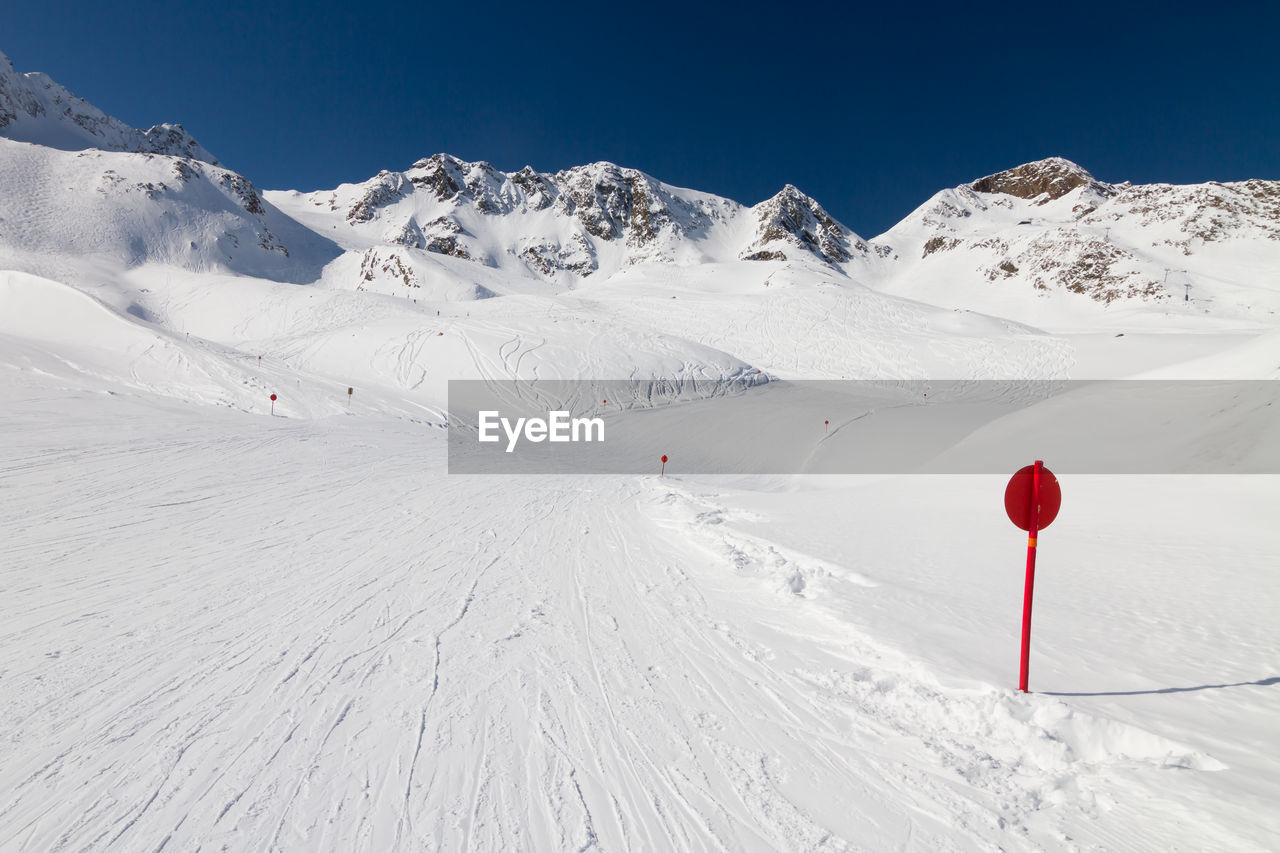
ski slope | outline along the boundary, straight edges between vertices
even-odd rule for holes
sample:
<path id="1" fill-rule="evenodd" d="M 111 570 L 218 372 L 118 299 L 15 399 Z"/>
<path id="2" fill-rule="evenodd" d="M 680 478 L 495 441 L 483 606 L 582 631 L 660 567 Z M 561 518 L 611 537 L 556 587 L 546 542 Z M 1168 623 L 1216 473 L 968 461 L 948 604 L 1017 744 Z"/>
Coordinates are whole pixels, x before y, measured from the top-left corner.
<path id="1" fill-rule="evenodd" d="M 757 300 L 673 278 L 538 302 L 487 300 L 439 319 L 403 300 L 248 281 L 205 282 L 168 275 L 166 318 L 188 318 L 199 334 L 176 333 L 58 283 L 13 272 L 0 286 L 4 529 L 0 834 L 13 849 L 555 849 L 1266 850 L 1275 833 L 1277 676 L 1275 546 L 1267 533 L 1277 500 L 1275 476 L 1069 478 L 1063 516 L 1042 538 L 1031 696 L 1014 693 L 1023 541 L 1000 511 L 1003 477 L 730 478 L 644 477 L 460 477 L 446 474 L 443 400 L 403 360 L 479 377 L 609 375 L 650 351 L 653 371 L 741 371 L 881 374 L 892 364 L 936 374 L 1057 376 L 1089 358 L 1122 376 L 1113 347 L 1133 343 L 1131 369 L 1177 371 L 1177 358 L 1200 353 L 1196 375 L 1266 376 L 1274 335 L 1063 336 L 828 285 L 800 283 Z M 424 357 L 399 335 L 437 323 L 462 345 Z M 335 375 L 343 361 L 365 380 L 349 404 Z M 847 306 L 858 336 L 832 328 Z M 280 391 L 274 418 L 265 396 Z"/>
<path id="2" fill-rule="evenodd" d="M 1022 541 L 998 509 L 1004 478 L 823 478 L 776 483 L 678 478 L 448 477 L 439 434 L 388 416 L 270 417 L 61 386 L 7 370 L 3 496 L 6 536 L 0 832 L 13 850 L 84 849 L 847 849 L 1266 849 L 1274 835 L 1276 675 L 1274 550 L 1265 532 L 1274 507 L 1274 477 L 1134 478 L 1081 478 L 1067 482 L 1063 518 L 1043 536 L 1031 695 L 1014 694 Z"/>
<path id="3" fill-rule="evenodd" d="M 1003 197 L 967 186 L 941 192 L 891 232 L 867 244 L 792 186 L 752 208 L 602 163 L 542 176 L 439 156 L 326 193 L 260 192 L 174 125 L 134 131 L 39 75 L 17 75 L 0 56 L 0 94 L 13 109 L 0 144 L 0 850 L 1268 851 L 1280 835 L 1280 765 L 1274 747 L 1280 715 L 1279 552 L 1272 530 L 1280 498 L 1276 461 L 1276 413 L 1227 401 L 1214 419 L 1188 424 L 1160 404 L 1146 412 L 1153 458 L 1193 445 L 1227 474 L 1062 477 L 1064 509 L 1040 541 L 1030 694 L 1015 693 L 1025 540 L 1001 509 L 1006 475 L 766 476 L 729 436 L 699 432 L 681 395 L 645 397 L 656 442 L 679 441 L 665 472 L 633 476 L 463 476 L 448 472 L 449 380 L 471 379 L 493 388 L 628 380 L 683 389 L 737 383 L 766 401 L 780 380 L 1280 379 L 1272 181 L 1182 188 L 1082 185 L 1057 199 Z M 849 449 L 926 433 L 924 405 L 880 415 L 779 411 L 775 455 L 818 473 Z M 939 460 L 990 447 L 1058 463 L 1048 427 L 1072 429 L 1072 412 L 1044 405 L 931 448 Z M 1162 296 L 1127 298 L 1171 266 L 1186 267 Z M 1070 289 L 1098 257 L 1111 261 L 1094 296 Z M 730 460 L 728 476 L 691 475 L 709 458 Z M 1050 174 L 1088 174 L 1066 161 L 1041 161 Z"/>

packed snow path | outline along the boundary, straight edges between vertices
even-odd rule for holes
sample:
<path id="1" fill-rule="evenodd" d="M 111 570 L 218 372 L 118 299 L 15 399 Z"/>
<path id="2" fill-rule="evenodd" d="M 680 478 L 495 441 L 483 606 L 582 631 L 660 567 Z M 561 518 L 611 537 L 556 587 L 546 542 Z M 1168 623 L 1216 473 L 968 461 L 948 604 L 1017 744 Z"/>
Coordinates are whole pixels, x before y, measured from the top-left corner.
<path id="1" fill-rule="evenodd" d="M 980 677 L 1005 665 L 995 654 L 946 683 L 938 665 L 988 613 L 967 614 L 953 596 L 922 601 L 908 568 L 879 577 L 803 554 L 758 533 L 749 494 L 654 478 L 448 477 L 440 472 L 440 438 L 402 421 L 268 419 L 227 411 L 142 406 L 129 399 L 94 404 L 99 423 L 76 423 L 85 401 L 53 393 L 24 403 L 0 470 L 5 536 L 0 637 L 0 835 L 7 849 L 506 850 L 1097 849 L 1261 849 L 1275 824 L 1263 802 L 1275 786 L 1274 763 L 1231 767 L 1265 750 L 1257 719 L 1275 718 L 1274 637 L 1265 620 L 1274 580 L 1240 610 L 1223 679 L 1257 684 L 1166 697 L 1199 721 L 1231 710 L 1242 742 L 1213 751 L 1044 696 L 1021 697 Z M 944 576 L 943 555 L 896 539 L 873 491 L 826 520 L 867 512 L 860 536 Z M 922 633 L 896 632 L 882 616 L 918 607 Z M 1063 666 L 1050 638 L 1041 682 Z M 1187 720 L 1166 712 L 1156 727 L 1186 733 Z M 1262 577 L 1246 545 L 1228 554 Z M 1196 672 L 1186 649 L 1174 649 L 1182 672 Z"/>

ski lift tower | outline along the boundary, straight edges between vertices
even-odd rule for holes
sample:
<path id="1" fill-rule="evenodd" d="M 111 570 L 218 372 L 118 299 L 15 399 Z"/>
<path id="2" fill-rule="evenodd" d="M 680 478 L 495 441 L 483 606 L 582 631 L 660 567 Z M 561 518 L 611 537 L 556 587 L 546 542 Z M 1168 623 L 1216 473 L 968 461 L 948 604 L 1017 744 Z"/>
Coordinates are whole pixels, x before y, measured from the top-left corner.
<path id="1" fill-rule="evenodd" d="M 1163 284 L 1167 290 L 1168 277 L 1170 272 L 1178 272 L 1184 274 L 1188 273 L 1185 269 L 1175 270 L 1166 267 L 1166 270 Z M 1184 293 L 1184 301 L 1189 303 L 1189 293 L 1192 286 L 1188 278 L 1184 283 L 1185 292 Z"/>

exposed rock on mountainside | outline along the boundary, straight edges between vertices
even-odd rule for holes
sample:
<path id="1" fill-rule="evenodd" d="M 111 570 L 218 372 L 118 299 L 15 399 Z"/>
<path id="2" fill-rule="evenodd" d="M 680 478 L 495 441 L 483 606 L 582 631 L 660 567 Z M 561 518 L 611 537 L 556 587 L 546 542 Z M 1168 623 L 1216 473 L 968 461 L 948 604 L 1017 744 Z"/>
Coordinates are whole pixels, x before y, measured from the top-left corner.
<path id="1" fill-rule="evenodd" d="M 687 200 L 665 190 L 662 185 L 637 170 L 620 168 L 608 162 L 559 172 L 555 177 L 556 205 L 558 212 L 575 217 L 583 226 L 587 234 L 607 241 L 625 237 L 628 246 L 636 250 L 651 247 L 661 238 L 673 242 L 703 231 L 719 217 L 714 206 Z M 633 258 L 663 259 L 663 252 L 637 253 Z"/>
<path id="2" fill-rule="evenodd" d="M 500 238 L 505 254 L 520 259 L 528 270 L 548 279 L 597 273 L 606 254 L 612 263 L 673 262 L 680 257 L 698 258 L 692 247 L 744 215 L 754 217 L 757 226 L 752 246 L 735 250 L 733 257 L 783 260 L 791 253 L 807 253 L 827 264 L 838 264 L 851 257 L 851 249 L 865 253 L 866 245 L 826 213 L 815 201 L 789 186 L 768 202 L 751 209 L 722 198 L 671 187 L 639 171 L 601 162 L 546 175 L 528 167 L 506 174 L 483 162 L 469 163 L 442 153 L 420 160 L 403 173 L 383 172 L 366 182 L 307 196 L 311 204 L 341 212 L 347 224 L 359 227 L 378 221 L 385 241 L 469 259 L 489 265 L 502 265 L 504 256 L 494 252 L 489 235 L 515 228 L 513 236 Z M 417 222 L 432 221 L 419 229 Z"/>
<path id="3" fill-rule="evenodd" d="M 386 238 L 387 243 L 402 245 L 408 248 L 423 249 L 426 245 L 426 238 L 421 228 L 415 218 L 411 217 L 407 221 L 397 228 L 391 228 Z"/>
<path id="4" fill-rule="evenodd" d="M 630 223 L 634 197 L 633 181 L 619 168 L 611 164 L 604 164 L 597 170 L 578 169 L 560 173 L 556 177 L 559 193 L 556 206 L 560 213 L 577 218 L 590 235 L 606 241 L 621 237 Z"/>
<path id="5" fill-rule="evenodd" d="M 936 236 L 926 240 L 924 244 L 922 257 L 926 257 L 936 251 L 951 249 L 958 245 L 960 241 L 954 238 Z"/>
<path id="6" fill-rule="evenodd" d="M 470 255 L 463 246 L 459 244 L 458 238 L 463 232 L 462 227 L 453 219 L 442 216 L 430 222 L 422 232 L 424 239 L 422 248 L 429 252 L 457 257 L 464 259 L 469 259 Z"/>
<path id="7" fill-rule="evenodd" d="M 885 277 L 903 276 L 903 293 L 922 293 L 944 287 L 953 293 L 957 282 L 985 281 L 1001 289 L 1022 288 L 1044 295 L 1057 291 L 1083 295 L 1103 304 L 1130 301 L 1161 303 L 1179 297 L 1188 302 L 1188 286 L 1201 275 L 1220 276 L 1224 256 L 1216 246 L 1233 242 L 1257 248 L 1259 241 L 1280 241 L 1280 182 L 1258 180 L 1185 186 L 1110 184 L 1098 181 L 1083 168 L 1060 158 L 1048 158 L 940 192 L 879 239 L 895 246 L 910 268 Z M 1245 260 L 1265 278 L 1269 255 L 1252 249 L 1229 257 Z"/>
<path id="8" fill-rule="evenodd" d="M 1111 194 L 1110 187 L 1095 180 L 1091 174 L 1076 164 L 1061 158 L 1053 157 L 1020 166 L 979 179 L 970 185 L 974 191 L 982 193 L 1000 193 L 1027 200 L 1035 200 L 1042 204 L 1060 198 L 1080 186 L 1088 186 L 1105 194 Z"/>
<path id="9" fill-rule="evenodd" d="M 242 207 L 250 214 L 260 217 L 266 212 L 261 199 L 252 183 L 245 177 L 236 173 L 228 171 L 221 171 L 218 175 L 218 183 L 228 191 L 234 198 L 238 199 Z"/>
<path id="10" fill-rule="evenodd" d="M 1005 260 L 996 268 L 1007 277 L 1020 273 L 1037 289 L 1045 291 L 1058 286 L 1107 304 L 1121 298 L 1167 299 L 1170 295 L 1157 280 L 1153 280 L 1133 254 L 1111 243 L 1086 237 L 1073 230 L 1063 230 L 1038 236 L 1013 258 Z M 996 278 L 994 271 L 988 278 Z"/>
<path id="11" fill-rule="evenodd" d="M 459 161 L 447 155 L 439 154 L 432 157 L 416 161 L 407 173 L 414 187 L 430 191 L 436 198 L 442 201 L 451 199 L 461 192 L 465 179 L 461 172 Z"/>
<path id="12" fill-rule="evenodd" d="M 0 135 L 16 140 L 36 143 L 64 150 L 80 150 L 90 148 L 141 153 L 163 154 L 200 160 L 217 165 L 218 161 L 178 124 L 161 124 L 144 131 L 133 128 L 74 95 L 42 73 L 18 74 L 4 54 L 0 53 Z"/>
<path id="13" fill-rule="evenodd" d="M 347 211 L 346 218 L 351 223 L 367 222 L 374 218 L 376 210 L 403 197 L 411 188 L 403 174 L 390 172 L 384 170 L 367 183 L 367 189 L 358 201 Z"/>
<path id="14" fill-rule="evenodd" d="M 1175 238 L 1166 238 L 1162 244 L 1179 247 L 1186 256 L 1194 253 L 1193 241 L 1200 240 L 1200 245 L 1254 233 L 1271 240 L 1280 240 L 1280 181 L 1254 180 L 1226 183 L 1211 182 L 1197 185 L 1122 185 L 1111 204 L 1090 213 L 1082 222 L 1102 225 L 1129 220 L 1145 227 L 1175 223 L 1179 235 Z"/>
<path id="15" fill-rule="evenodd" d="M 744 260 L 762 260 L 785 259 L 784 246 L 791 246 L 810 253 L 830 264 L 839 264 L 852 259 L 851 249 L 859 253 L 867 253 L 866 244 L 841 226 L 814 200 L 789 184 L 774 197 L 756 206 L 753 210 L 758 219 L 757 239 L 739 254 Z"/>
<path id="16" fill-rule="evenodd" d="M 420 284 L 411 266 L 406 263 L 399 253 L 391 250 L 375 247 L 366 251 L 361 261 L 360 274 L 363 283 L 356 288 L 363 291 L 364 283 L 373 282 L 379 279 L 391 280 L 406 287 L 419 288 Z"/>
<path id="17" fill-rule="evenodd" d="M 574 234 L 569 240 L 567 246 L 544 238 L 527 238 L 521 241 L 517 254 L 533 268 L 545 277 L 552 278 L 559 270 L 581 276 L 586 276 L 598 270 L 597 258 L 590 242 L 580 234 Z"/>
<path id="18" fill-rule="evenodd" d="M 530 166 L 526 166 L 522 169 L 510 175 L 511 183 L 524 192 L 529 210 L 541 210 L 550 206 L 555 200 L 557 193 L 554 183 L 549 177 L 535 172 Z"/>
<path id="19" fill-rule="evenodd" d="M 387 210 L 410 196 L 419 197 L 412 209 L 439 214 L 423 231 L 429 243 L 436 236 L 432 250 L 461 257 L 473 254 L 455 238 L 464 231 L 456 220 L 466 210 L 488 217 L 525 216 L 548 210 L 571 223 L 570 232 L 556 239 L 525 239 L 516 252 L 544 276 L 565 271 L 580 275 L 596 270 L 595 253 L 587 238 L 608 242 L 620 241 L 629 248 L 628 262 L 670 259 L 669 247 L 725 218 L 738 207 L 722 199 L 714 203 L 687 199 L 640 172 L 602 162 L 553 174 L 540 174 L 527 167 L 515 173 L 502 173 L 487 163 L 467 163 L 442 153 L 420 160 L 404 173 L 384 172 L 359 187 L 354 199 L 342 188 L 326 195 L 329 208 L 341 211 L 352 226 L 370 222 L 383 215 L 393 218 L 399 214 Z M 395 242 L 412 239 L 414 228 L 406 221 L 388 231 Z"/>

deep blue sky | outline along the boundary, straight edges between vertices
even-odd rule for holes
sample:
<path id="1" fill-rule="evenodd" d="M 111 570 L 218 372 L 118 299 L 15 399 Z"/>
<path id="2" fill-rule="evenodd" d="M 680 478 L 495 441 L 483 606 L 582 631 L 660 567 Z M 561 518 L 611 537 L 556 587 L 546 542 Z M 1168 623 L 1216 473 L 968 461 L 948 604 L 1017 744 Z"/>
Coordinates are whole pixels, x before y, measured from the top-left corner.
<path id="1" fill-rule="evenodd" d="M 83 98 L 133 125 L 181 122 L 215 155 L 265 188 L 319 189 L 366 178 L 441 150 L 510 171 L 528 164 L 543 172 L 603 159 L 638 168 L 666 181 L 755 204 L 789 181 L 815 197 L 845 224 L 868 238 L 886 229 L 937 190 L 1042 156 L 1065 155 L 1105 180 L 1188 182 L 1280 176 L 1280 68 L 1276 4 L 1201 4 L 1191 13 L 1172 3 L 1131 10 L 1118 3 L 909 4 L 902 11 L 817 4 L 581 3 L 566 4 L 310 2 L 67 3 L 54 0 L 5 10 L 0 45 L 20 71 L 42 70 Z"/>

